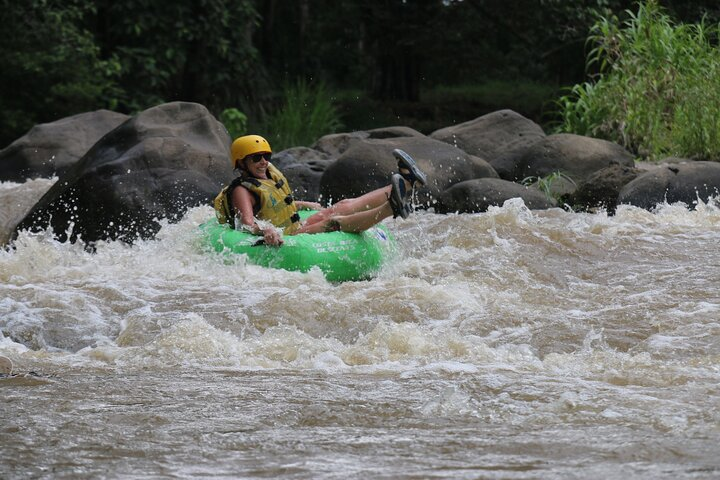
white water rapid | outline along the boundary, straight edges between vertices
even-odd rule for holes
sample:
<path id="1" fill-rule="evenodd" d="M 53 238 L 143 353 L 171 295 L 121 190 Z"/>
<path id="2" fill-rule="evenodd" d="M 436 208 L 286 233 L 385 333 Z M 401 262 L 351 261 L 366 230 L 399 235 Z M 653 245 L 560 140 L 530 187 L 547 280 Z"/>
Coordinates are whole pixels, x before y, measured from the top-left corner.
<path id="1" fill-rule="evenodd" d="M 194 208 L 177 224 L 164 224 L 156 240 L 127 245 L 118 242 L 100 243 L 93 254 L 78 245 L 55 243 L 50 233 L 21 234 L 12 248 L 0 250 L 0 354 L 12 360 L 15 376 L 0 378 L 0 479 L 47 478 L 453 478 L 543 479 L 564 478 L 719 478 L 720 469 L 720 209 L 712 202 L 691 210 L 682 205 L 661 205 L 654 213 L 622 205 L 615 216 L 530 210 L 517 199 L 478 215 L 442 215 L 419 212 L 406 221 L 385 221 L 400 247 L 397 255 L 375 280 L 331 284 L 318 272 L 303 274 L 252 266 L 241 257 L 225 257 L 201 251 L 197 226 L 213 214 L 209 207 Z M 16 216 L 53 181 L 0 184 L 1 219 Z"/>

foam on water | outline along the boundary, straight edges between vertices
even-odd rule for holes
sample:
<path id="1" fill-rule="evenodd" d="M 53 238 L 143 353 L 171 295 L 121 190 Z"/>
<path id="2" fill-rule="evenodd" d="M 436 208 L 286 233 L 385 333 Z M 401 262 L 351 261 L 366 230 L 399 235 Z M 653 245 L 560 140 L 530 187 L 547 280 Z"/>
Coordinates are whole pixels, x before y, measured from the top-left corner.
<path id="1" fill-rule="evenodd" d="M 350 368 L 426 369 L 433 365 L 461 365 L 465 368 L 503 368 L 631 384 L 682 384 L 699 372 L 679 373 L 690 362 L 704 366 L 703 357 L 718 355 L 717 313 L 720 307 L 715 287 L 720 279 L 720 262 L 715 247 L 720 236 L 720 212 L 714 201 L 698 204 L 694 211 L 680 205 L 661 205 L 654 213 L 622 205 L 615 216 L 569 213 L 558 209 L 532 213 L 517 199 L 478 215 L 435 215 L 421 212 L 405 222 L 389 222 L 402 252 L 374 280 L 331 285 L 319 271 L 303 274 L 250 266 L 242 256 L 224 256 L 202 251 L 197 226 L 213 214 L 208 206 L 192 209 L 179 224 L 164 224 L 155 241 L 140 241 L 132 246 L 117 242 L 99 242 L 94 254 L 77 245 L 55 242 L 50 232 L 21 233 L 11 249 L 0 252 L 2 355 L 12 355 L 17 364 L 36 361 L 36 352 L 46 352 L 46 361 L 77 362 L 109 368 L 139 368 L 187 365 L 196 368 L 278 368 L 339 370 Z M 593 331 L 603 331 L 604 341 L 588 347 L 585 339 Z"/>
<path id="2" fill-rule="evenodd" d="M 421 212 L 404 221 L 386 221 L 400 251 L 374 280 L 331 284 L 317 270 L 306 274 L 256 267 L 240 256 L 213 254 L 202 249 L 198 226 L 213 214 L 209 207 L 192 208 L 178 224 L 164 223 L 155 241 L 99 242 L 95 252 L 53 240 L 51 232 L 21 233 L 11 249 L 0 250 L 0 355 L 11 358 L 16 372 L 38 372 L 39 377 L 2 378 L 5 465 L 0 465 L 0 476 L 44 476 L 49 468 L 81 479 L 102 476 L 252 477 L 257 475 L 304 478 L 360 477 L 619 478 L 630 472 L 637 478 L 695 478 L 717 473 L 720 383 L 720 211 L 715 200 L 695 206 L 662 205 L 652 212 L 621 205 L 615 215 L 528 210 L 519 199 L 479 215 L 443 215 Z M 37 181 L 26 184 L 0 184 L 0 196 L 6 203 L 19 205 L 53 181 Z"/>
<path id="3" fill-rule="evenodd" d="M 49 179 L 28 179 L 25 183 L 5 182 L 0 181 L 0 245 L 6 244 L 10 237 L 10 234 L 15 225 L 22 219 L 42 195 L 57 181 L 57 176 Z"/>

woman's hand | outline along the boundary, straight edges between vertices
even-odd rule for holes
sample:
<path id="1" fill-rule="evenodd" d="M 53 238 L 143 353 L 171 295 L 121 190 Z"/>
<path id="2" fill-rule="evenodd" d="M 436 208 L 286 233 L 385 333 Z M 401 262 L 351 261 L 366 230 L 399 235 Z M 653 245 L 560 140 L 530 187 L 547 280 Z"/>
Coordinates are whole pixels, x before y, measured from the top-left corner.
<path id="1" fill-rule="evenodd" d="M 279 246 L 283 244 L 284 242 L 281 236 L 274 228 L 268 228 L 262 231 L 264 239 L 265 244 Z"/>

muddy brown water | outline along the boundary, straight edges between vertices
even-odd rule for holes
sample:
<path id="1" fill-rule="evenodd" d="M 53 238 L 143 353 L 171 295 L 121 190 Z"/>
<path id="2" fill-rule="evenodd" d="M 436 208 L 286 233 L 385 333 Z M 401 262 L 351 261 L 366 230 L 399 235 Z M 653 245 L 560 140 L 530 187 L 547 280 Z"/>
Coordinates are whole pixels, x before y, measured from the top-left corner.
<path id="1" fill-rule="evenodd" d="M 194 209 L 178 224 L 164 225 L 157 240 L 136 244 L 100 243 L 95 254 L 53 241 L 49 232 L 20 236 L 12 250 L 0 251 L 0 354 L 13 360 L 15 372 L 38 374 L 0 378 L 0 478 L 501 478 L 720 478 L 720 210 L 711 203 L 692 210 L 682 205 L 665 205 L 652 212 L 622 206 L 615 215 L 528 211 L 518 200 L 505 205 L 477 215 L 416 214 L 407 221 L 387 221 L 400 250 L 377 278 L 365 282 L 328 283 L 319 272 L 293 273 L 247 265 L 242 257 L 222 257 L 201 251 L 197 226 L 213 212 L 205 207 Z M 6 206 L 44 183 L 0 184 L 0 198 Z"/>

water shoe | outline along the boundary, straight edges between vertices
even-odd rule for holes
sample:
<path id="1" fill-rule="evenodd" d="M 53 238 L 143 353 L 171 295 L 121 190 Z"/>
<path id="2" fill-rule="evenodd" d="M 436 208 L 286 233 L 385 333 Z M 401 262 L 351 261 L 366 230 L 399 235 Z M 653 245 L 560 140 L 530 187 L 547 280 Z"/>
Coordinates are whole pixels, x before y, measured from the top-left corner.
<path id="1" fill-rule="evenodd" d="M 391 191 L 388 199 L 393 213 L 393 218 L 400 216 L 404 219 L 408 218 L 410 211 L 410 206 L 405 201 L 406 190 L 404 178 L 399 174 L 393 174 L 391 177 Z"/>
<path id="2" fill-rule="evenodd" d="M 426 175 L 421 171 L 412 157 L 404 151 L 400 149 L 394 149 L 392 153 L 398 160 L 398 167 L 400 174 L 405 180 L 409 182 L 412 187 L 416 186 L 416 183 L 421 186 L 426 185 L 427 181 Z"/>

